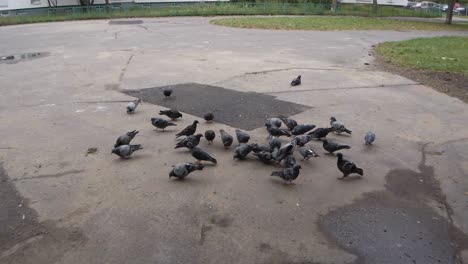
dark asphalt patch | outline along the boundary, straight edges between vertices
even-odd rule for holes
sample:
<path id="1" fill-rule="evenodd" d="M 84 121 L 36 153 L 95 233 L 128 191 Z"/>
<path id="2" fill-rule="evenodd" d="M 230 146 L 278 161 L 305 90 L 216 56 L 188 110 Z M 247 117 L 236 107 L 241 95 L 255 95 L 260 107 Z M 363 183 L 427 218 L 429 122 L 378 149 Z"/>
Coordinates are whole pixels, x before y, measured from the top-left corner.
<path id="1" fill-rule="evenodd" d="M 63 257 L 68 251 L 81 245 L 87 240 L 81 230 L 74 228 L 69 228 L 57 227 L 54 222 L 48 221 L 39 223 L 36 211 L 29 207 L 27 200 L 20 196 L 14 185 L 8 176 L 0 162 L 0 252 L 2 263 L 54 263 Z"/>
<path id="2" fill-rule="evenodd" d="M 139 24 L 143 24 L 143 21 L 141 20 L 112 20 L 107 23 L 110 25 L 130 25 Z"/>
<path id="3" fill-rule="evenodd" d="M 0 63 L 8 64 L 12 64 L 17 63 L 21 61 L 23 61 L 41 58 L 45 57 L 50 56 L 50 53 L 48 52 L 32 52 L 30 53 L 16 54 L 4 56 L 0 56 Z"/>
<path id="4" fill-rule="evenodd" d="M 338 209 L 321 218 L 319 222 L 320 227 L 328 237 L 342 248 L 358 256 L 357 264 L 367 263 L 372 264 L 419 263 L 430 264 L 434 263 L 455 264 L 461 263 L 459 254 L 461 250 L 468 248 L 468 237 L 454 226 L 451 219 L 451 211 L 434 176 L 434 168 L 425 164 L 425 149 L 422 153 L 422 159 L 419 165 L 419 172 L 405 169 L 398 169 L 390 171 L 386 177 L 386 190 L 365 194 L 364 197 L 347 206 Z M 428 202 L 437 204 L 440 210 L 447 214 L 448 218 L 442 216 L 429 206 Z"/>
<path id="5" fill-rule="evenodd" d="M 202 118 L 205 113 L 209 112 L 213 112 L 215 116 L 214 121 L 245 130 L 251 130 L 264 126 L 266 118 L 280 115 L 290 116 L 295 115 L 311 108 L 311 107 L 294 103 L 278 100 L 274 96 L 256 93 L 250 93 L 237 91 L 215 86 L 193 83 L 188 83 L 170 86 L 158 87 L 135 90 L 123 91 L 127 94 L 151 103 L 174 109 Z M 165 99 L 161 91 L 165 88 L 169 88 L 173 90 L 173 95 L 169 98 Z"/>

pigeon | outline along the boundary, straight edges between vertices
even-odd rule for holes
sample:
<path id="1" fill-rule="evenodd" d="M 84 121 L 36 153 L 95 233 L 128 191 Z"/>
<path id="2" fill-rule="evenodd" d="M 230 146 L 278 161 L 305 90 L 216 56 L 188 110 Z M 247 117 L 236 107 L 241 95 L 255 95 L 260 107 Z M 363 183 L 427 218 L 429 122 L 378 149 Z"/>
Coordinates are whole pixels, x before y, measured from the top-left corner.
<path id="1" fill-rule="evenodd" d="M 201 163 L 201 161 L 207 161 L 217 164 L 217 160 L 208 154 L 208 153 L 201 149 L 197 147 L 192 147 L 191 150 L 191 154 L 196 160 L 197 158 L 197 163 Z"/>
<path id="2" fill-rule="evenodd" d="M 332 153 L 339 150 L 344 149 L 350 149 L 351 147 L 347 145 L 344 145 L 333 142 L 327 141 L 329 140 L 324 139 L 323 142 L 323 147 L 327 152 Z"/>
<path id="3" fill-rule="evenodd" d="M 164 89 L 163 90 L 163 94 L 165 97 L 166 98 L 170 97 L 173 91 L 172 89 L 166 88 Z"/>
<path id="4" fill-rule="evenodd" d="M 139 104 L 140 102 L 141 104 L 141 99 L 135 99 L 135 100 L 129 103 L 128 104 L 126 108 L 127 112 L 127 114 L 131 114 L 135 112 L 136 109 Z"/>
<path id="5" fill-rule="evenodd" d="M 319 156 L 312 148 L 308 147 L 301 147 L 300 149 L 299 147 L 299 152 L 302 156 L 304 160 L 308 160 L 311 157 L 317 157 Z"/>
<path id="6" fill-rule="evenodd" d="M 308 132 L 316 127 L 316 126 L 311 124 L 308 124 L 304 125 L 298 125 L 293 128 L 291 132 L 292 135 L 301 135 Z"/>
<path id="7" fill-rule="evenodd" d="M 255 155 L 258 159 L 259 160 L 265 164 L 269 164 L 274 160 L 272 154 L 268 151 L 263 151 L 263 150 L 259 152 L 254 152 L 253 155 Z"/>
<path id="8" fill-rule="evenodd" d="M 143 148 L 140 144 L 135 144 L 137 145 L 122 145 L 115 148 L 114 147 L 111 153 L 114 154 L 118 155 L 120 158 L 125 159 L 129 159 L 133 152 L 134 152 Z"/>
<path id="9" fill-rule="evenodd" d="M 205 138 L 208 142 L 208 144 L 212 144 L 214 139 L 215 139 L 215 132 L 212 130 L 206 130 L 204 136 Z"/>
<path id="10" fill-rule="evenodd" d="M 171 170 L 169 174 L 169 178 L 174 177 L 179 178 L 177 179 L 182 180 L 192 172 L 196 170 L 203 170 L 204 166 L 202 164 L 190 163 L 179 163 L 175 165 L 173 165 L 173 169 Z"/>
<path id="11" fill-rule="evenodd" d="M 284 164 L 286 168 L 288 168 L 292 167 L 296 164 L 296 160 L 292 154 L 290 155 L 288 155 L 284 160 Z"/>
<path id="12" fill-rule="evenodd" d="M 239 144 L 246 143 L 250 140 L 250 135 L 245 132 L 238 129 L 235 130 L 237 141 L 238 139 Z"/>
<path id="13" fill-rule="evenodd" d="M 114 148 L 118 147 L 122 145 L 126 145 L 130 144 L 131 140 L 140 132 L 136 130 L 132 130 L 134 131 L 127 132 L 126 134 L 120 136 L 116 141 Z"/>
<path id="14" fill-rule="evenodd" d="M 268 123 L 265 125 L 269 134 L 269 137 L 276 137 L 285 136 L 290 137 L 291 135 L 289 132 L 284 129 L 278 128 Z"/>
<path id="15" fill-rule="evenodd" d="M 271 176 L 277 176 L 284 180 L 288 185 L 295 184 L 291 182 L 296 179 L 299 175 L 299 174 L 301 167 L 299 164 L 297 164 L 292 167 L 288 168 L 287 168 L 282 171 L 276 171 L 271 173 Z"/>
<path id="16" fill-rule="evenodd" d="M 214 114 L 210 112 L 205 114 L 204 115 L 204 119 L 208 122 L 209 122 L 213 121 L 214 117 Z"/>
<path id="17" fill-rule="evenodd" d="M 242 144 L 235 148 L 235 154 L 233 155 L 233 159 L 237 159 L 244 160 L 246 157 L 253 149 L 256 144 Z"/>
<path id="18" fill-rule="evenodd" d="M 303 146 L 309 142 L 312 138 L 312 136 L 310 135 L 301 135 L 297 136 L 292 140 L 296 142 L 294 143 L 299 146 Z"/>
<path id="19" fill-rule="evenodd" d="M 313 131 L 308 133 L 307 135 L 311 135 L 313 138 L 317 139 L 321 139 L 327 136 L 328 134 L 329 133 L 335 129 L 332 128 L 317 128 Z"/>
<path id="20" fill-rule="evenodd" d="M 294 120 L 281 115 L 279 117 L 288 128 L 289 130 L 293 130 L 294 127 L 298 125 L 298 123 Z"/>
<path id="21" fill-rule="evenodd" d="M 372 145 L 372 144 L 375 140 L 376 139 L 376 135 L 372 132 L 370 131 L 366 133 L 364 138 L 366 146 L 367 145 Z"/>
<path id="22" fill-rule="evenodd" d="M 181 141 L 177 143 L 174 149 L 185 147 L 189 149 L 190 149 L 197 146 L 199 144 L 201 136 L 202 137 L 204 136 L 201 134 L 195 134 L 197 135 L 192 135 L 188 136 Z"/>
<path id="23" fill-rule="evenodd" d="M 343 176 L 339 178 L 338 179 L 342 180 L 350 174 L 355 173 L 360 175 L 363 176 L 363 171 L 362 169 L 357 167 L 356 164 L 353 163 L 343 158 L 343 155 L 340 153 L 338 153 L 336 154 L 338 158 L 337 161 L 337 166 L 339 170 L 343 173 Z"/>
<path id="24" fill-rule="evenodd" d="M 280 126 L 281 128 L 282 123 L 281 119 L 277 118 L 269 118 L 265 121 L 273 126 L 275 126 L 279 128 Z"/>
<path id="25" fill-rule="evenodd" d="M 151 118 L 151 122 L 154 127 L 155 125 L 155 127 L 163 130 L 163 132 L 165 128 L 169 126 L 177 126 L 177 125 L 164 119 L 155 117 L 157 118 Z"/>
<path id="26" fill-rule="evenodd" d="M 299 76 L 292 80 L 291 82 L 291 86 L 296 86 L 301 84 L 301 75 L 299 75 Z"/>
<path id="27" fill-rule="evenodd" d="M 177 118 L 181 118 L 182 116 L 182 115 L 179 111 L 170 109 L 171 110 L 161 110 L 159 114 L 160 115 L 165 115 L 172 119 L 172 120 L 176 120 Z"/>
<path id="28" fill-rule="evenodd" d="M 269 146 L 261 146 L 257 144 L 256 143 L 252 150 L 254 153 L 258 153 L 263 151 L 270 152 L 271 154 L 271 150 Z"/>
<path id="29" fill-rule="evenodd" d="M 176 138 L 177 138 L 181 136 L 188 136 L 192 135 L 196 132 L 197 126 L 197 125 L 199 122 L 198 120 L 194 120 L 192 124 L 188 126 L 178 133 L 176 134 Z"/>
<path id="30" fill-rule="evenodd" d="M 233 137 L 226 132 L 222 129 L 220 130 L 221 138 L 222 142 L 225 148 L 228 148 L 232 145 L 233 141 Z"/>
<path id="31" fill-rule="evenodd" d="M 287 156 L 292 154 L 294 150 L 295 145 L 292 143 L 288 143 L 278 150 L 276 155 L 274 155 L 276 161 L 279 162 L 280 162 L 287 157 Z"/>
<path id="32" fill-rule="evenodd" d="M 337 121 L 335 117 L 331 117 L 330 120 L 330 124 L 332 128 L 333 128 L 335 132 L 339 134 L 343 132 L 350 134 L 353 132 L 349 130 L 343 125 L 343 124 Z"/>
<path id="33" fill-rule="evenodd" d="M 274 151 L 276 149 L 280 149 L 282 145 L 281 141 L 277 138 L 271 138 L 269 142 L 270 150 L 270 151 Z"/>

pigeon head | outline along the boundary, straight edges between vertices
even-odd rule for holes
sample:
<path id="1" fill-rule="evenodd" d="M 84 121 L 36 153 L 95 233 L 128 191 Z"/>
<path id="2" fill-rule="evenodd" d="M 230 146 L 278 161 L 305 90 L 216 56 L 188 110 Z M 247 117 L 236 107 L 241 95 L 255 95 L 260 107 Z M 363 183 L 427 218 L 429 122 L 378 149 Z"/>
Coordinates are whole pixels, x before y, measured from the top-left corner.
<path id="1" fill-rule="evenodd" d="M 268 128 L 271 128 L 273 126 L 269 123 L 267 123 L 264 125 Z"/>
<path id="2" fill-rule="evenodd" d="M 328 140 L 326 139 L 322 139 L 322 141 L 323 143 L 328 144 Z"/>
<path id="3" fill-rule="evenodd" d="M 342 153 L 336 153 L 336 155 L 338 158 L 342 158 L 343 157 Z"/>
<path id="4" fill-rule="evenodd" d="M 300 75 L 296 78 L 301 79 L 301 75 Z"/>
<path id="5" fill-rule="evenodd" d="M 293 168 L 297 169 L 301 169 L 302 168 L 301 165 L 297 164 L 293 166 L 295 167 Z"/>
<path id="6" fill-rule="evenodd" d="M 204 136 L 201 134 L 195 134 L 197 135 L 193 135 L 198 139 L 199 139 Z"/>
<path id="7" fill-rule="evenodd" d="M 200 121 L 196 120 L 192 123 L 194 124 L 198 124 L 199 122 Z"/>
<path id="8" fill-rule="evenodd" d="M 117 148 L 113 148 L 111 152 L 111 154 L 117 153 Z"/>
<path id="9" fill-rule="evenodd" d="M 133 101 L 137 104 L 141 103 L 141 99 L 136 99 Z"/>
<path id="10" fill-rule="evenodd" d="M 330 116 L 330 120 L 333 122 L 337 121 L 337 119 L 336 118 L 332 116 L 331 118 Z"/>

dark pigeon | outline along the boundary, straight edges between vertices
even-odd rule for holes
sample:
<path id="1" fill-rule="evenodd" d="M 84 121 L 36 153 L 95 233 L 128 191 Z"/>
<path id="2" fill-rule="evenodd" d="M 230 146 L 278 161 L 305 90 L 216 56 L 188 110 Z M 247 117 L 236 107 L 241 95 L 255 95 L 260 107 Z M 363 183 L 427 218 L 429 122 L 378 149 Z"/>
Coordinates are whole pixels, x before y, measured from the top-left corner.
<path id="1" fill-rule="evenodd" d="M 320 139 L 325 138 L 328 134 L 329 133 L 335 129 L 332 128 L 317 128 L 313 131 L 308 133 L 307 135 L 311 135 L 312 137 L 316 139 Z"/>
<path id="2" fill-rule="evenodd" d="M 312 136 L 310 135 L 298 135 L 300 136 L 296 136 L 293 140 L 297 146 L 303 146 L 309 142 L 312 138 Z"/>
<path id="3" fill-rule="evenodd" d="M 128 159 L 133 153 L 134 152 L 143 148 L 141 145 L 137 144 L 135 145 L 122 145 L 117 147 L 113 149 L 111 153 L 116 155 L 123 159 Z"/>
<path id="4" fill-rule="evenodd" d="M 201 134 L 195 134 L 197 135 L 192 135 L 188 136 L 181 141 L 177 143 L 174 149 L 185 147 L 189 149 L 190 149 L 197 146 L 199 144 L 201 136 L 202 137 L 204 136 Z"/>
<path id="5" fill-rule="evenodd" d="M 372 144 L 375 140 L 376 139 L 376 135 L 372 132 L 370 131 L 366 133 L 364 138 L 366 146 L 367 145 L 372 145 Z"/>
<path id="6" fill-rule="evenodd" d="M 181 118 L 182 116 L 182 115 L 179 111 L 170 109 L 171 110 L 161 110 L 159 113 L 159 115 L 165 115 L 172 119 L 172 120 L 176 120 L 177 118 Z"/>
<path id="7" fill-rule="evenodd" d="M 252 151 L 256 144 L 242 144 L 237 147 L 236 146 L 235 152 L 233 156 L 234 159 L 237 159 L 244 160 L 248 154 Z"/>
<path id="8" fill-rule="evenodd" d="M 139 132 L 140 131 L 134 130 L 129 132 L 128 132 L 125 134 L 120 136 L 116 141 L 114 148 L 118 147 L 122 145 L 129 145 L 131 141 Z"/>
<path id="9" fill-rule="evenodd" d="M 280 140 L 281 139 L 276 138 L 272 137 L 274 138 L 271 138 L 269 142 L 270 150 L 270 151 L 274 151 L 275 149 L 277 150 L 281 148 L 282 144 Z"/>
<path id="10" fill-rule="evenodd" d="M 196 132 L 197 126 L 197 124 L 200 122 L 197 120 L 196 119 L 193 123 L 185 128 L 180 132 L 176 134 L 176 138 L 180 137 L 181 136 L 188 136 L 192 135 Z"/>
<path id="11" fill-rule="evenodd" d="M 208 142 L 208 144 L 212 144 L 214 139 L 215 139 L 216 133 L 215 135 L 215 131 L 211 130 L 206 130 L 204 136 L 205 138 Z"/>
<path id="12" fill-rule="evenodd" d="M 363 176 L 363 171 L 361 168 L 357 167 L 354 163 L 343 158 L 343 155 L 340 153 L 338 153 L 336 154 L 338 158 L 337 161 L 337 166 L 339 170 L 343 173 L 343 176 L 339 178 L 338 179 L 342 180 L 349 175 L 353 173 L 359 174 L 359 175 Z"/>
<path id="13" fill-rule="evenodd" d="M 266 126 L 265 124 L 267 130 L 269 134 L 269 137 L 276 137 L 285 136 L 290 137 L 291 135 L 289 132 L 284 129 L 278 128 L 267 123 Z"/>
<path id="14" fill-rule="evenodd" d="M 202 161 L 207 161 L 217 164 L 217 160 L 208 154 L 208 153 L 201 149 L 197 147 L 193 147 L 191 150 L 192 157 L 194 157 L 197 161 L 197 163 L 200 163 Z"/>
<path id="15" fill-rule="evenodd" d="M 151 121 L 152 125 L 159 129 L 162 129 L 164 131 L 165 128 L 169 126 L 177 126 L 177 125 L 164 119 L 160 118 L 151 118 Z"/>
<path id="16" fill-rule="evenodd" d="M 250 140 L 250 135 L 245 132 L 238 129 L 235 130 L 237 141 L 238 139 L 239 144 L 246 143 Z"/>
<path id="17" fill-rule="evenodd" d="M 284 164 L 286 168 L 288 168 L 292 167 L 296 164 L 296 160 L 292 154 L 290 155 L 288 155 L 284 160 Z"/>
<path id="18" fill-rule="evenodd" d="M 301 84 L 301 75 L 299 75 L 299 76 L 292 80 L 291 82 L 291 86 L 296 86 Z"/>
<path id="19" fill-rule="evenodd" d="M 319 156 L 312 148 L 308 147 L 301 147 L 299 150 L 299 152 L 303 158 L 304 160 L 308 160 L 311 157 L 319 157 Z"/>
<path id="20" fill-rule="evenodd" d="M 128 104 L 126 108 L 127 112 L 127 114 L 131 114 L 134 113 L 139 104 L 140 102 L 141 104 L 141 99 L 137 99 L 129 103 Z"/>
<path id="21" fill-rule="evenodd" d="M 332 153 L 339 150 L 344 149 L 350 149 L 351 147 L 347 145 L 344 145 L 329 141 L 325 139 L 324 141 L 323 139 L 323 147 L 327 152 Z"/>
<path id="22" fill-rule="evenodd" d="M 352 133 L 352 131 L 348 129 L 341 123 L 337 121 L 335 117 L 331 117 L 330 120 L 330 125 L 334 130 L 335 132 L 339 134 L 344 132 L 350 134 Z"/>
<path id="23" fill-rule="evenodd" d="M 265 164 L 270 164 L 274 159 L 272 155 L 269 151 L 265 151 L 263 150 L 261 151 L 252 153 L 259 159 L 257 160 L 259 160 Z"/>
<path id="24" fill-rule="evenodd" d="M 179 163 L 175 165 L 173 165 L 173 169 L 171 170 L 169 174 L 169 178 L 174 177 L 179 178 L 177 179 L 182 180 L 188 175 L 196 170 L 203 170 L 204 166 L 202 164 L 190 163 Z"/>
<path id="25" fill-rule="evenodd" d="M 221 138 L 222 142 L 225 148 L 228 148 L 232 145 L 233 141 L 233 137 L 226 132 L 222 129 L 220 130 Z"/>
<path id="26" fill-rule="evenodd" d="M 272 125 L 272 126 L 281 127 L 282 123 L 281 119 L 277 118 L 269 118 L 265 121 L 268 123 Z"/>
<path id="27" fill-rule="evenodd" d="M 292 143 L 288 143 L 281 148 L 273 155 L 275 159 L 277 162 L 281 162 L 284 159 L 289 155 L 293 154 L 294 149 L 295 145 Z"/>
<path id="28" fill-rule="evenodd" d="M 295 119 L 288 118 L 284 116 L 280 115 L 279 117 L 288 128 L 289 130 L 293 130 L 295 126 L 299 125 L 298 124 L 297 121 L 293 120 Z"/>
<path id="29" fill-rule="evenodd" d="M 308 132 L 316 127 L 316 126 L 311 124 L 308 124 L 304 125 L 298 125 L 293 128 L 291 132 L 292 135 L 301 135 Z"/>
<path id="30" fill-rule="evenodd" d="M 258 153 L 263 151 L 270 152 L 271 152 L 271 150 L 269 146 L 263 146 L 255 144 L 254 148 L 251 150 L 255 153 Z"/>
<path id="31" fill-rule="evenodd" d="M 163 90 L 163 95 L 167 98 L 171 96 L 173 91 L 172 89 L 166 88 L 164 89 Z"/>
<path id="32" fill-rule="evenodd" d="M 279 177 L 284 180 L 287 184 L 295 184 L 291 182 L 296 179 L 299 175 L 301 167 L 301 166 L 297 164 L 292 167 L 288 168 L 287 168 L 282 171 L 278 171 L 272 172 L 271 176 L 275 176 Z"/>
<path id="33" fill-rule="evenodd" d="M 214 117 L 214 114 L 210 112 L 205 114 L 204 113 L 204 117 L 205 121 L 209 122 L 213 121 Z"/>

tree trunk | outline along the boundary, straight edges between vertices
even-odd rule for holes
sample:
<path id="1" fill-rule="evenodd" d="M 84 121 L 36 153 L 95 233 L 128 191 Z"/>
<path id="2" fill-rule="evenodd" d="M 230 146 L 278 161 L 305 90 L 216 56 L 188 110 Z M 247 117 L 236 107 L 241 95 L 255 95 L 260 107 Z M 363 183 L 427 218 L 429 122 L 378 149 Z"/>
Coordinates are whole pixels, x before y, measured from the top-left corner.
<path id="1" fill-rule="evenodd" d="M 105 0 L 105 4 L 108 5 L 109 5 L 109 0 Z"/>
<path id="2" fill-rule="evenodd" d="M 453 11 L 455 3 L 456 0 L 449 0 L 448 5 L 448 7 L 446 11 L 446 15 L 445 24 L 449 24 L 448 25 L 452 24 Z"/>
<path id="3" fill-rule="evenodd" d="M 373 0 L 372 7 L 372 12 L 375 13 L 377 12 L 378 5 L 377 0 Z"/>
<path id="4" fill-rule="evenodd" d="M 332 0 L 332 5 L 331 10 L 334 14 L 336 12 L 337 4 L 337 0 Z"/>

